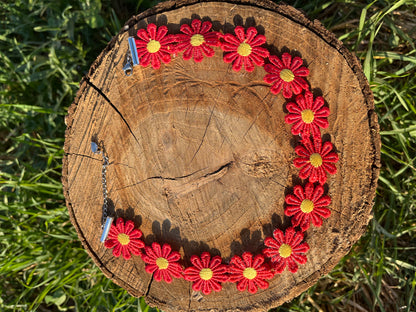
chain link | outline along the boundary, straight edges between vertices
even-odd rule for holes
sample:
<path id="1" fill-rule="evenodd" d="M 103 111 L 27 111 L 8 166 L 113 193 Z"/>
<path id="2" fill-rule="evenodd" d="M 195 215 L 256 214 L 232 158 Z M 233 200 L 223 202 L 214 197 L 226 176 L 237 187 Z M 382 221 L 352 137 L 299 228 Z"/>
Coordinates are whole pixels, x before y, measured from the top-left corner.
<path id="1" fill-rule="evenodd" d="M 104 226 L 104 224 L 108 215 L 108 199 L 107 184 L 106 177 L 107 167 L 109 163 L 108 158 L 109 157 L 105 156 L 102 152 L 103 159 L 102 170 L 102 178 L 103 198 L 103 205 L 102 224 L 102 229 Z"/>
<path id="2" fill-rule="evenodd" d="M 104 228 L 105 223 L 108 216 L 108 197 L 107 184 L 106 175 L 107 171 L 107 167 L 109 164 L 109 160 L 107 156 L 105 156 L 104 151 L 100 150 L 100 149 L 97 143 L 93 142 L 91 142 L 91 150 L 94 154 L 98 154 L 102 155 L 103 161 L 101 174 L 102 172 L 102 178 L 101 183 L 102 181 L 103 196 L 102 217 L 102 228 Z"/>

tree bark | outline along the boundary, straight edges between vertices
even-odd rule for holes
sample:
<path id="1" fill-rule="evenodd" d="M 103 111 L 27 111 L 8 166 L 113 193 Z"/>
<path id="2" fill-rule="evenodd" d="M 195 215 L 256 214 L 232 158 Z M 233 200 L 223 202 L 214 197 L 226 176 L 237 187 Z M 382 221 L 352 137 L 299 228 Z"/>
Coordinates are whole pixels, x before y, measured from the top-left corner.
<path id="1" fill-rule="evenodd" d="M 189 1 L 165 2 L 131 19 L 100 55 L 82 81 L 77 96 L 68 113 L 63 174 L 64 191 L 71 220 L 86 250 L 105 275 L 135 296 L 146 296 L 147 301 L 165 311 L 264 311 L 290 300 L 313 285 L 320 277 L 330 271 L 362 235 L 370 218 L 380 163 L 380 138 L 372 94 L 358 61 L 340 42 L 317 21 L 310 21 L 303 14 L 289 6 L 265 1 Z M 251 73 L 233 71 L 230 65 L 223 62 L 221 48 L 216 48 L 214 57 L 205 59 L 200 63 L 184 61 L 179 54 L 168 64 L 155 71 L 152 67 L 135 67 L 132 76 L 126 77 L 122 69 L 128 48 L 127 38 L 148 24 L 167 25 L 170 33 L 178 33 L 181 24 L 190 22 L 194 17 L 212 21 L 214 30 L 232 34 L 235 26 L 254 26 L 266 37 L 269 51 L 276 56 L 287 51 L 302 57 L 310 71 L 308 81 L 314 94 L 323 96 L 330 110 L 329 127 L 322 132 L 333 143 L 340 158 L 337 164 L 338 173 L 328 178 L 326 188 L 332 199 L 330 218 L 326 219 L 322 227 L 310 227 L 305 239 L 310 247 L 307 263 L 294 274 L 287 271 L 273 278 L 268 289 L 253 294 L 237 291 L 235 284 L 225 283 L 222 291 L 205 296 L 192 290 L 190 283 L 182 279 L 174 280 L 172 284 L 154 281 L 144 269 L 144 263 L 138 256 L 128 261 L 116 257 L 100 243 L 102 210 L 101 155 L 91 153 L 90 142 L 95 140 L 101 143 L 110 161 L 107 171 L 108 196 L 117 216 L 133 220 L 143 233 L 146 244 L 167 242 L 182 255 L 187 265 L 191 255 L 208 251 L 227 260 L 246 251 L 257 253 L 262 249 L 264 238 L 272 235 L 273 229 L 286 227 L 288 220 L 284 216 L 284 199 L 296 183 L 301 183 L 293 163 L 297 141 L 284 121 L 286 100 L 280 95 L 271 94 L 269 85 L 263 82 L 264 68 L 258 67 Z"/>

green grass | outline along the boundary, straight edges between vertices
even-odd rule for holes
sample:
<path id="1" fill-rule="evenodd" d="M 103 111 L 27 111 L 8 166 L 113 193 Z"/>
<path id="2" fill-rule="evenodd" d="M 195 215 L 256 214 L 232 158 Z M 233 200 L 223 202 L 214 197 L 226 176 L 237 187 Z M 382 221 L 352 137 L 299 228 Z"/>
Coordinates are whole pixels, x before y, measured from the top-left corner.
<path id="1" fill-rule="evenodd" d="M 61 176 L 66 109 L 74 99 L 81 77 L 112 36 L 116 34 L 128 17 L 153 5 L 154 1 L 75 0 L 71 1 L 23 0 L 14 1 L 8 0 L 0 3 L 0 273 L 2 284 L 0 291 L 0 311 L 143 311 L 147 309 L 143 301 L 132 297 L 103 276 L 84 251 L 70 222 L 62 193 Z M 416 311 L 414 292 L 416 285 L 416 104 L 416 1 L 367 1 L 340 0 L 336 1 L 301 0 L 290 3 L 306 12 L 312 18 L 317 18 L 343 41 L 345 45 L 359 57 L 375 97 L 376 109 L 381 127 L 382 149 L 382 168 L 374 210 L 374 216 L 364 236 L 331 272 L 305 293 L 274 311 Z"/>

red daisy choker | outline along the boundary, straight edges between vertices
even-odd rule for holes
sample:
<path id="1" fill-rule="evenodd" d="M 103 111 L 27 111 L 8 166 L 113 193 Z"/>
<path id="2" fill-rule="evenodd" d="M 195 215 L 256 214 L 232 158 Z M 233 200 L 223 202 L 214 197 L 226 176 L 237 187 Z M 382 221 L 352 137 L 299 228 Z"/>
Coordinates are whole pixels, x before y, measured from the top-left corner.
<path id="1" fill-rule="evenodd" d="M 223 61 L 231 64 L 234 71 L 254 71 L 256 66 L 262 66 L 267 73 L 263 80 L 270 85 L 270 92 L 276 95 L 281 94 L 287 101 L 285 122 L 291 125 L 292 134 L 300 137 L 300 144 L 294 148 L 297 156 L 293 160 L 293 165 L 299 169 L 299 177 L 304 181 L 304 185 L 294 185 L 292 193 L 285 197 L 285 216 L 290 217 L 291 227 L 284 229 L 275 229 L 272 237 L 265 237 L 263 251 L 259 255 L 246 252 L 234 256 L 228 261 L 207 252 L 190 256 L 190 263 L 185 263 L 178 251 L 173 250 L 169 244 L 155 242 L 149 246 L 142 241 L 143 234 L 131 220 L 116 219 L 108 213 L 107 202 L 106 169 L 109 163 L 108 155 L 93 142 L 91 146 L 93 152 L 103 156 L 102 177 L 104 203 L 103 208 L 103 233 L 101 240 L 106 248 L 112 249 L 114 257 L 122 256 L 126 261 L 133 256 L 141 257 L 145 264 L 145 271 L 153 276 L 153 280 L 171 283 L 174 279 L 183 278 L 192 283 L 192 289 L 207 295 L 214 291 L 221 291 L 223 283 L 235 283 L 238 290 L 254 293 L 269 286 L 268 281 L 285 270 L 295 273 L 301 265 L 306 263 L 309 246 L 304 240 L 304 235 L 311 225 L 319 228 L 331 213 L 328 207 L 331 203 L 331 197 L 326 194 L 323 186 L 327 180 L 327 174 L 335 174 L 338 157 L 331 142 L 322 140 L 321 129 L 328 127 L 329 110 L 321 96 L 314 96 L 306 79 L 310 70 L 304 66 L 301 58 L 285 52 L 281 56 L 271 55 L 265 45 L 266 37 L 258 33 L 257 29 L 253 27 L 246 29 L 240 26 L 234 27 L 234 34 L 229 33 L 223 34 L 212 30 L 212 22 L 195 19 L 189 24 L 180 25 L 180 33 L 170 35 L 167 27 L 148 24 L 147 29 L 138 29 L 136 38 L 129 37 L 129 51 L 124 69 L 127 76 L 131 75 L 135 66 L 150 66 L 156 69 L 171 62 L 172 58 L 180 54 L 185 61 L 192 59 L 196 62 L 202 62 L 205 57 L 212 57 L 219 48 L 224 52 Z"/>

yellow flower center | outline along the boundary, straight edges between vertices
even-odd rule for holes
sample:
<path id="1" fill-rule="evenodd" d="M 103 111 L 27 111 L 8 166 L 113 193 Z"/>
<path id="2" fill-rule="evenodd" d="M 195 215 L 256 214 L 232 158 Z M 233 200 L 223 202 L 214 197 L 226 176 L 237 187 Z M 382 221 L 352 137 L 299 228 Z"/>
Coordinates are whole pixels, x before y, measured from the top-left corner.
<path id="1" fill-rule="evenodd" d="M 280 78 L 286 82 L 290 82 L 294 80 L 295 77 L 292 71 L 288 69 L 283 69 L 280 73 Z"/>
<path id="2" fill-rule="evenodd" d="M 292 251 L 292 250 L 291 246 L 286 244 L 282 244 L 279 249 L 279 253 L 281 257 L 286 258 L 287 258 L 291 255 Z"/>
<path id="3" fill-rule="evenodd" d="M 121 233 L 119 234 L 118 234 L 117 238 L 121 245 L 125 245 L 129 244 L 130 240 L 129 236 L 127 234 Z"/>
<path id="4" fill-rule="evenodd" d="M 245 268 L 243 272 L 243 276 L 248 279 L 250 280 L 254 279 L 257 275 L 257 272 L 254 268 L 248 267 L 249 268 Z"/>
<path id="5" fill-rule="evenodd" d="M 320 154 L 318 153 L 314 153 L 310 155 L 310 162 L 314 167 L 318 167 L 322 165 L 322 158 Z"/>
<path id="6" fill-rule="evenodd" d="M 251 54 L 252 48 L 248 43 L 242 42 L 237 49 L 237 53 L 242 56 L 247 56 Z"/>
<path id="7" fill-rule="evenodd" d="M 306 200 L 303 200 L 300 206 L 301 211 L 305 213 L 309 213 L 313 211 L 314 207 L 314 205 L 312 201 L 308 199 L 304 199 Z"/>
<path id="8" fill-rule="evenodd" d="M 156 259 L 156 265 L 157 265 L 159 269 L 167 269 L 169 265 L 169 264 L 168 260 L 162 257 L 160 257 Z"/>
<path id="9" fill-rule="evenodd" d="M 161 45 L 159 41 L 154 40 L 150 40 L 147 45 L 147 49 L 149 53 L 155 53 L 159 51 L 161 47 Z"/>
<path id="10" fill-rule="evenodd" d="M 206 280 L 206 281 L 211 279 L 213 275 L 213 274 L 212 270 L 208 268 L 205 268 L 201 270 L 199 274 L 201 279 Z"/>
<path id="11" fill-rule="evenodd" d="M 204 36 L 200 34 L 196 34 L 192 36 L 190 40 L 191 45 L 195 47 L 195 46 L 199 46 L 203 44 L 205 42 L 204 37 Z"/>
<path id="12" fill-rule="evenodd" d="M 309 109 L 306 109 L 302 111 L 301 114 L 302 121 L 307 124 L 309 124 L 313 122 L 314 118 L 314 113 L 313 111 Z"/>

